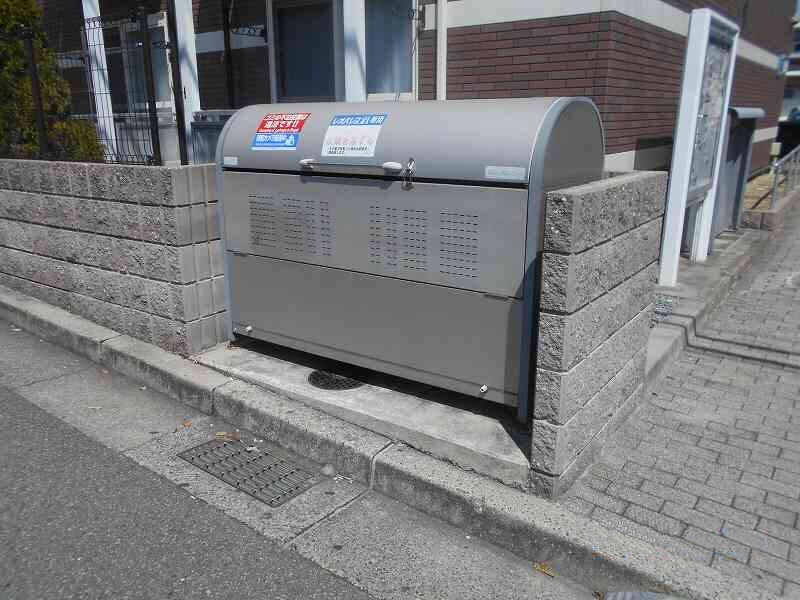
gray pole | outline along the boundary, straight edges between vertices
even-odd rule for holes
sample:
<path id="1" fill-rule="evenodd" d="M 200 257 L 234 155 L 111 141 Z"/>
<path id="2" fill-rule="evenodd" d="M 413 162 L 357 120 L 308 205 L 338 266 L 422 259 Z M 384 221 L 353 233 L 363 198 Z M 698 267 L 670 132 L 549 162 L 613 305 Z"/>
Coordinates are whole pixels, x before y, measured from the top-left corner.
<path id="1" fill-rule="evenodd" d="M 24 38 L 24 44 L 30 71 L 32 92 L 32 97 L 35 115 L 39 145 L 39 157 L 43 158 L 49 154 L 48 142 L 44 117 L 44 109 L 41 94 L 41 90 L 34 46 L 33 41 L 33 33 L 26 29 L 23 34 Z"/>
<path id="2" fill-rule="evenodd" d="M 177 25 L 176 21 L 175 0 L 169 0 L 167 7 L 167 21 L 169 40 L 169 47 L 172 69 L 173 96 L 178 134 L 179 153 L 181 165 L 188 165 L 186 138 L 187 133 L 184 102 L 184 93 L 181 75 Z"/>
<path id="3" fill-rule="evenodd" d="M 138 18 L 142 34 L 143 56 L 147 97 L 148 103 L 148 113 L 152 148 L 153 152 L 153 162 L 158 165 L 162 165 L 162 159 L 159 134 L 158 118 L 156 104 L 156 97 L 153 74 L 151 48 L 151 42 L 146 12 L 140 10 Z"/>

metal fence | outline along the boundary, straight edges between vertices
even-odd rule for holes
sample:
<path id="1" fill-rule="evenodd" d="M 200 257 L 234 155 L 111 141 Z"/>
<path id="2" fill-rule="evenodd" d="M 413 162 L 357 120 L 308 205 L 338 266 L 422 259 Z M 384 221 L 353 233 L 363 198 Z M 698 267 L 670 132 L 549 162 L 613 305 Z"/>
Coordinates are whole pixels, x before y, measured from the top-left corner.
<path id="1" fill-rule="evenodd" d="M 83 69 L 86 82 L 84 105 L 90 109 L 89 113 L 81 116 L 95 121 L 100 140 L 105 148 L 106 161 L 145 164 L 162 164 L 159 128 L 159 107 L 153 73 L 154 42 L 163 44 L 163 40 L 152 40 L 146 15 L 138 14 L 127 20 L 106 23 L 99 19 L 87 19 L 82 32 L 82 46 L 78 57 Z"/>
<path id="2" fill-rule="evenodd" d="M 772 168 L 773 178 L 770 209 L 775 208 L 784 197 L 798 189 L 800 185 L 800 145 L 774 163 Z"/>
<path id="3" fill-rule="evenodd" d="M 176 49 L 168 40 L 176 38 L 174 10 L 160 13 L 133 12 L 128 18 L 110 21 L 96 18 L 85 19 L 78 31 L 43 32 L 46 46 L 55 53 L 58 71 L 69 86 L 69 118 L 84 120 L 93 124 L 106 162 L 149 165 L 162 165 L 167 159 L 186 164 L 182 94 L 173 94 L 174 89 L 182 89 Z M 52 147 L 52 132 L 47 126 L 48 116 L 37 75 L 43 65 L 33 45 L 26 41 L 26 55 L 32 82 L 32 93 L 40 140 L 41 158 L 50 158 L 47 153 Z M 164 151 L 167 145 L 174 156 L 167 156 Z M 167 4 L 172 9 L 173 0 Z"/>

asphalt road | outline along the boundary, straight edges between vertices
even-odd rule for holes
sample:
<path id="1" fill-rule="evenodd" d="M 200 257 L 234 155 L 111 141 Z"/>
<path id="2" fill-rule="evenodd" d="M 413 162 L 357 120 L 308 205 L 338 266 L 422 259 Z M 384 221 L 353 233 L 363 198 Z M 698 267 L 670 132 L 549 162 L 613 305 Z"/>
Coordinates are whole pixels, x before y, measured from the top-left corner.
<path id="1" fill-rule="evenodd" d="M 294 552 L 277 545 L 216 508 L 196 499 L 185 489 L 140 466 L 38 408 L 8 388 L 0 387 L 0 600 L 91 598 L 137 599 L 152 598 L 300 599 L 368 598 L 364 592 Z"/>
<path id="2" fill-rule="evenodd" d="M 278 507 L 270 507 L 177 457 L 178 452 L 210 440 L 216 431 L 232 431 L 233 425 L 167 398 L 143 385 L 0 320 L 0 600 L 223 598 L 227 600 L 266 600 L 331 598 L 397 600 L 592 600 L 593 592 L 563 576 L 550 577 L 537 570 L 531 562 L 371 490 L 347 477 L 323 477 L 315 486 Z M 282 450 L 284 454 L 312 471 L 321 467 Z M 270 442 L 260 438 L 259 445 L 266 449 Z"/>

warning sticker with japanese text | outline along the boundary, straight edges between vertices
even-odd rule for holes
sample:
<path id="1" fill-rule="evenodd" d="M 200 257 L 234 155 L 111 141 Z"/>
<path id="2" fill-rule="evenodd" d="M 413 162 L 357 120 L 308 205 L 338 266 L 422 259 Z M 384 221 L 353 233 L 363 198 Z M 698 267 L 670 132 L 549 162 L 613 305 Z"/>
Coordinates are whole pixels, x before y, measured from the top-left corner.
<path id="1" fill-rule="evenodd" d="M 388 117 L 386 113 L 380 114 L 347 114 L 337 115 L 332 118 L 324 138 L 321 152 L 321 156 L 340 156 L 371 157 L 375 155 L 376 144 L 382 127 Z"/>
<path id="2" fill-rule="evenodd" d="M 267 114 L 263 117 L 258 126 L 257 133 L 301 133 L 306 121 L 311 115 L 311 113 L 303 112 L 297 113 L 273 113 Z"/>
<path id="3" fill-rule="evenodd" d="M 296 113 L 274 113 L 266 114 L 260 122 L 251 145 L 251 150 L 296 150 L 300 137 L 300 133 L 311 113 L 304 112 Z"/>

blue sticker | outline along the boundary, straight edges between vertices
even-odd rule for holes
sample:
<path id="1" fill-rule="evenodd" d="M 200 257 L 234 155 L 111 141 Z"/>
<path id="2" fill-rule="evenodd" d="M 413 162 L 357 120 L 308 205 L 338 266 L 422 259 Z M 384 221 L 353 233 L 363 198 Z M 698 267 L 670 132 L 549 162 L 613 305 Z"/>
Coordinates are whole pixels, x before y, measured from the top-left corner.
<path id="1" fill-rule="evenodd" d="M 349 114 L 337 115 L 333 117 L 330 123 L 331 126 L 352 126 L 367 125 L 378 126 L 383 125 L 388 115 L 387 113 L 377 114 L 371 113 L 369 114 Z"/>
<path id="2" fill-rule="evenodd" d="M 297 149 L 297 145 L 299 141 L 300 135 L 296 133 L 256 133 L 252 141 L 251 150 L 257 151 L 260 150 L 288 150 L 293 151 Z"/>

